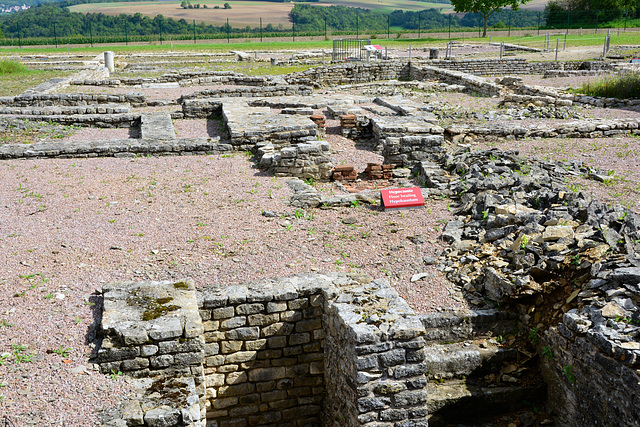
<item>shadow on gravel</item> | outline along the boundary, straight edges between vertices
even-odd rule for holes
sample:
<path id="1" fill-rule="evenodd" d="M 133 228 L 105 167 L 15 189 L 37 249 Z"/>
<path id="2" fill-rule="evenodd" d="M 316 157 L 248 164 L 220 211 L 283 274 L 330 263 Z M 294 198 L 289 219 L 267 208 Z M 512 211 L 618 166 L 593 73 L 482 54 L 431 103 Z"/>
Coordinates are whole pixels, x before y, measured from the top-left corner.
<path id="1" fill-rule="evenodd" d="M 91 303 L 92 321 L 87 328 L 87 332 L 85 336 L 85 344 L 88 345 L 92 343 L 96 344 L 92 348 L 90 359 L 94 359 L 97 355 L 98 350 L 101 346 L 102 338 L 99 333 L 100 326 L 102 318 L 104 299 L 102 295 L 93 294 L 89 298 L 89 302 Z"/>

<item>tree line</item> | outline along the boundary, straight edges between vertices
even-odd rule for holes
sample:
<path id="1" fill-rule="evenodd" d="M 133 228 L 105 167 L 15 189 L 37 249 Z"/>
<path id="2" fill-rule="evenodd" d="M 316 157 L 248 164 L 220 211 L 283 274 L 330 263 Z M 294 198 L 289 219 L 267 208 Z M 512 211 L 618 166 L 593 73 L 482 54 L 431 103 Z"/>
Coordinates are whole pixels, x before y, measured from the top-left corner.
<path id="1" fill-rule="evenodd" d="M 195 25 L 183 19 L 176 20 L 159 15 L 152 18 L 141 14 L 110 16 L 102 13 L 78 13 L 69 11 L 68 6 L 81 3 L 103 1 L 99 0 L 67 0 L 59 3 L 44 3 L 23 11 L 0 17 L 0 33 L 9 38 L 50 37 L 138 35 L 187 34 L 243 33 L 274 32 L 292 32 L 281 25 L 275 26 L 268 23 L 261 29 L 256 26 L 239 28 L 224 24 L 219 26 L 201 23 Z M 307 32 L 354 32 L 379 34 L 387 31 L 420 30 L 425 31 L 450 27 L 458 29 L 475 28 L 483 24 L 483 17 L 476 13 L 454 14 L 442 14 L 438 9 L 427 9 L 420 11 L 407 11 L 397 10 L 390 13 L 343 6 L 320 7 L 308 3 L 296 4 L 290 13 L 290 19 L 298 35 Z M 536 11 L 501 9 L 492 14 L 488 21 L 488 25 L 495 28 L 503 28 L 510 26 L 517 28 L 553 26 L 563 28 L 567 21 L 567 12 L 556 8 L 541 13 Z M 600 12 L 600 25 L 604 26 L 604 22 L 612 15 L 623 13 L 611 10 Z M 579 13 L 571 9 L 572 16 L 578 19 Z M 624 2 L 629 0 L 603 0 Z M 588 1 L 584 0 L 560 0 L 565 1 Z M 586 19 L 594 20 L 590 14 Z"/>

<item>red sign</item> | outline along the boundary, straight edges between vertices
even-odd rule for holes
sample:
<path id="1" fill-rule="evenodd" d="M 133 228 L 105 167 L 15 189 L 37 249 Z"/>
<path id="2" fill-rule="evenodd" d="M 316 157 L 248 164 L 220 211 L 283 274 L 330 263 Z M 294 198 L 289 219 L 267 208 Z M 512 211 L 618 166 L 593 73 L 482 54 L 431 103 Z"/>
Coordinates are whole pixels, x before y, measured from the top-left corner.
<path id="1" fill-rule="evenodd" d="M 381 191 L 382 203 L 385 209 L 385 210 L 392 209 L 415 208 L 424 206 L 424 201 L 420 187 L 413 187 L 411 188 L 385 189 Z"/>

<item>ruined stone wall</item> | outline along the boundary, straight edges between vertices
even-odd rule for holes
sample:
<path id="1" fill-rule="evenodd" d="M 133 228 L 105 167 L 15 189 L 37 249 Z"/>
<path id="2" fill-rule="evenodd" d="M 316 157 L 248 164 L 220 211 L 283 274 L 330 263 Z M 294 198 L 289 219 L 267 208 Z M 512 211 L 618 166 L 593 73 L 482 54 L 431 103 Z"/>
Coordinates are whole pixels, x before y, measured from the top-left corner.
<path id="1" fill-rule="evenodd" d="M 322 318 L 324 295 L 319 287 L 298 288 L 284 285 L 280 290 L 274 287 L 271 293 L 259 288 L 253 289 L 237 287 L 230 292 L 219 292 L 207 289 L 203 292 L 200 307 L 200 313 L 203 319 L 206 356 L 204 366 L 207 389 L 207 419 L 216 421 L 220 427 L 234 425 L 302 425 L 319 422 L 324 389 L 323 382 L 323 349 L 324 333 L 322 327 Z"/>
<path id="2" fill-rule="evenodd" d="M 503 58 L 505 59 L 491 58 L 486 59 L 482 58 L 481 59 L 441 60 L 435 60 L 427 62 L 424 65 L 481 76 L 520 74 L 529 74 L 531 71 L 530 63 L 525 59 L 517 58 Z"/>
<path id="3" fill-rule="evenodd" d="M 503 90 L 502 86 L 492 82 L 482 77 L 479 77 L 471 73 L 463 72 L 455 70 L 450 70 L 429 66 L 423 66 L 419 67 L 411 67 L 411 80 L 438 80 L 450 84 L 465 86 L 467 91 L 489 96 L 496 96 L 501 94 Z"/>
<path id="4" fill-rule="evenodd" d="M 72 94 L 45 94 L 40 93 L 34 94 L 19 95 L 14 97 L 0 97 L 0 104 L 9 107 L 33 107 L 64 106 L 85 106 L 93 104 L 121 104 L 128 103 L 134 105 L 142 105 L 146 103 L 146 99 L 144 93 L 135 93 L 111 95 L 103 94 L 86 94 L 82 93 Z"/>
<path id="5" fill-rule="evenodd" d="M 312 68 L 302 72 L 292 74 L 286 77 L 288 82 L 292 84 L 315 85 L 313 86 L 324 85 L 353 84 L 381 80 L 391 80 L 406 77 L 406 64 L 398 61 L 377 61 L 373 62 L 360 62 L 348 63 Z"/>
<path id="6" fill-rule="evenodd" d="M 258 161 L 261 168 L 266 169 L 276 176 L 283 176 L 298 177 L 304 179 L 312 178 L 322 180 L 329 180 L 333 167 L 329 155 L 330 152 L 329 145 L 326 141 L 317 141 L 319 142 L 300 143 L 293 146 L 288 146 L 281 149 L 277 150 L 273 144 L 269 143 L 258 148 Z"/>
<path id="7" fill-rule="evenodd" d="M 107 285 L 104 289 L 105 305 L 101 328 L 103 342 L 97 353 L 96 361 L 104 373 L 121 372 L 142 379 L 135 384 L 143 389 L 121 409 L 114 412 L 109 421 L 123 420 L 129 425 L 153 425 L 157 417 L 166 417 L 165 426 L 203 426 L 205 421 L 220 427 L 255 425 L 296 426 L 321 425 L 340 427 L 363 426 L 373 427 L 426 426 L 426 364 L 423 350 L 425 329 L 421 321 L 387 281 L 334 273 L 324 275 L 307 275 L 236 286 L 212 286 L 196 292 L 191 282 L 148 282 Z"/>
<path id="8" fill-rule="evenodd" d="M 636 425 L 640 419 L 640 406 L 637 401 L 640 394 L 640 384 L 638 373 L 640 366 L 640 343 L 633 339 L 638 329 L 625 323 L 627 312 L 615 303 L 610 302 L 600 310 L 589 307 L 590 313 L 580 312 L 574 309 L 564 314 L 562 322 L 546 331 L 545 336 L 546 356 L 543 361 L 543 372 L 549 385 L 549 403 L 557 414 L 557 421 L 562 425 L 573 427 L 589 425 Z M 627 279 L 629 283 L 637 282 L 640 277 L 640 269 L 626 268 L 633 271 L 629 276 L 636 276 L 633 281 Z M 635 289 L 634 296 L 636 300 L 639 294 L 637 285 L 630 285 Z M 593 324 L 599 322 L 601 326 L 593 328 Z"/>

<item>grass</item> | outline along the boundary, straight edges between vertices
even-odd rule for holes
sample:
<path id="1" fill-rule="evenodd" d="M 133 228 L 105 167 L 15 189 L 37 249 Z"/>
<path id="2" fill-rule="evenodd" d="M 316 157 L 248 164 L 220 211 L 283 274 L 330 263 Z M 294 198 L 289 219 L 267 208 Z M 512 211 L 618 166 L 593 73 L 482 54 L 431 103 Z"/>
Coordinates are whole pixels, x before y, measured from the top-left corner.
<path id="1" fill-rule="evenodd" d="M 6 60 L 0 60 L 0 96 L 14 96 L 19 94 L 30 88 L 35 86 L 53 77 L 60 77 L 69 74 L 58 71 L 53 71 L 31 70 L 22 64 L 14 61 Z"/>
<path id="2" fill-rule="evenodd" d="M 606 77 L 585 84 L 574 92 L 583 93 L 592 96 L 623 99 L 632 98 L 640 98 L 640 73 L 629 73 L 621 75 Z"/>

